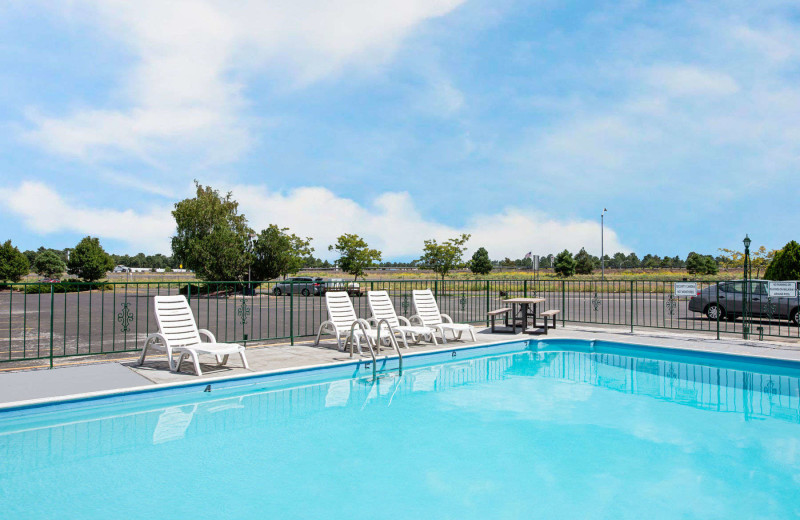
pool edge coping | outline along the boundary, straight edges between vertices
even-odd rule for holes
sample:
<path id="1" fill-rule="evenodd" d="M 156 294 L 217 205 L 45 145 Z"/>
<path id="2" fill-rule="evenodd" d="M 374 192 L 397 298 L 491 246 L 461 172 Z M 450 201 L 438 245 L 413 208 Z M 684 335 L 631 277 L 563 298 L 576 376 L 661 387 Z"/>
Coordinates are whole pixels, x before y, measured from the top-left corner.
<path id="1" fill-rule="evenodd" d="M 195 381 L 179 381 L 168 383 L 152 383 L 147 385 L 24 400 L 0 403 L 0 413 L 40 408 L 53 405 L 74 403 L 129 394 L 146 394 L 181 388 L 197 387 L 234 381 L 243 381 L 287 374 L 353 366 L 358 367 L 363 364 L 372 363 L 372 358 L 359 358 L 351 360 L 321 363 L 253 372 L 248 374 L 240 374 L 211 377 Z M 616 344 L 633 348 L 637 346 L 660 350 L 681 352 L 687 354 L 696 354 L 789 363 L 800 365 L 800 360 L 759 353 L 726 352 L 715 350 L 705 350 L 679 345 L 657 345 L 639 342 L 647 338 L 636 338 L 635 342 L 615 341 L 606 339 L 565 337 L 551 338 L 539 336 L 525 336 L 519 335 L 515 337 L 478 344 L 451 346 L 445 344 L 443 348 L 403 354 L 403 358 L 439 355 L 446 352 L 472 350 L 519 342 L 534 344 L 541 342 L 556 343 L 578 341 L 592 343 Z M 376 357 L 377 363 L 400 359 L 397 354 Z"/>

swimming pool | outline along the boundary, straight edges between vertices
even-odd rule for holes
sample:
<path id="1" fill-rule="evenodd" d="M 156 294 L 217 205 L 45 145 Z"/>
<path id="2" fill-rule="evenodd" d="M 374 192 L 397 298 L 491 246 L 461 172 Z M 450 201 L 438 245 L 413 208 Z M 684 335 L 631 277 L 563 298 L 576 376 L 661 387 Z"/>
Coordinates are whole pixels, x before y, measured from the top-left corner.
<path id="1" fill-rule="evenodd" d="M 712 355 L 679 354 L 662 349 L 600 342 L 555 340 L 511 343 L 406 357 L 402 377 L 389 365 L 385 376 L 371 382 L 371 368 L 362 363 L 308 371 L 291 371 L 264 377 L 236 378 L 217 383 L 186 386 L 0 412 L 0 517 L 7 519 L 79 518 L 83 519 L 360 518 L 492 519 L 497 518 L 785 518 L 800 515 L 800 372 L 796 364 Z"/>

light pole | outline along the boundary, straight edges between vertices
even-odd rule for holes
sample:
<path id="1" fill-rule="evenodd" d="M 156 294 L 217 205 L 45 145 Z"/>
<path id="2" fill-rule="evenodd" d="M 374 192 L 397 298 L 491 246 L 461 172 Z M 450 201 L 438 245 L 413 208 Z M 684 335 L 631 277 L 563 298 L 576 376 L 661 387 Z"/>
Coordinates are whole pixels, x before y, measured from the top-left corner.
<path id="1" fill-rule="evenodd" d="M 747 234 L 743 240 L 744 248 L 744 280 L 743 295 L 744 299 L 743 304 L 743 338 L 748 340 L 749 330 L 748 316 L 750 308 L 749 265 L 750 267 L 749 254 L 749 249 L 751 242 L 751 240 Z"/>
<path id="2" fill-rule="evenodd" d="M 601 214 L 601 281 L 604 281 L 604 215 L 607 211 L 606 207 Z"/>

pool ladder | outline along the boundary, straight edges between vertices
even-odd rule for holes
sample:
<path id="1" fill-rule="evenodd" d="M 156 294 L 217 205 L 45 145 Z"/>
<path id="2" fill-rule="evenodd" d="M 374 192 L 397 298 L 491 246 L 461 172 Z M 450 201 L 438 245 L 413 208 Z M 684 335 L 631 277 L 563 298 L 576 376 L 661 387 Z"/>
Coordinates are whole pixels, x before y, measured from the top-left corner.
<path id="1" fill-rule="evenodd" d="M 352 358 L 354 354 L 355 334 L 355 326 L 359 327 L 369 349 L 372 358 L 373 380 L 377 378 L 377 357 L 373 348 L 371 336 L 368 333 L 369 325 L 364 319 L 358 319 L 352 323 L 350 332 L 345 343 L 345 351 L 349 343 L 350 349 L 350 357 Z M 403 367 L 403 357 L 396 339 L 395 332 L 390 323 L 385 319 L 378 320 L 375 347 L 380 354 L 381 331 L 381 327 L 384 323 L 388 329 L 388 334 L 389 342 L 396 352 L 398 356 L 399 364 L 399 375 L 402 375 Z"/>

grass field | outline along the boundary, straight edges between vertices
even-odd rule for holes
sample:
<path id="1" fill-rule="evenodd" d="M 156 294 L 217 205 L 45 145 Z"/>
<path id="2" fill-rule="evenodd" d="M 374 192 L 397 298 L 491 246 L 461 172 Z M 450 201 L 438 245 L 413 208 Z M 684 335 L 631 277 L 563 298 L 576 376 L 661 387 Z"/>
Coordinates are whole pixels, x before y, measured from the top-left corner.
<path id="1" fill-rule="evenodd" d="M 697 280 L 720 280 L 741 279 L 744 272 L 740 269 L 722 270 L 716 275 L 695 275 L 680 269 L 606 269 L 605 280 L 653 280 L 666 281 Z M 110 273 L 106 281 L 118 283 L 131 282 L 188 282 L 198 280 L 193 273 Z M 448 276 L 447 280 L 532 280 L 535 274 L 528 270 L 494 270 L 487 275 L 475 275 L 468 271 L 457 271 Z M 404 271 L 370 270 L 365 275 L 364 280 L 390 280 L 395 281 L 434 280 L 440 277 L 429 270 Z M 325 278 L 340 278 L 344 280 L 352 280 L 352 276 L 340 271 L 322 270 L 310 270 L 299 272 L 298 276 L 317 276 Z M 596 281 L 601 279 L 601 272 L 597 271 L 590 275 L 576 275 L 566 279 L 582 281 Z M 542 280 L 561 280 L 551 269 L 539 270 L 538 278 Z M 40 278 L 32 273 L 23 282 L 35 282 Z M 754 272 L 753 277 L 757 279 L 758 275 Z M 71 281 L 65 277 L 62 281 Z"/>

